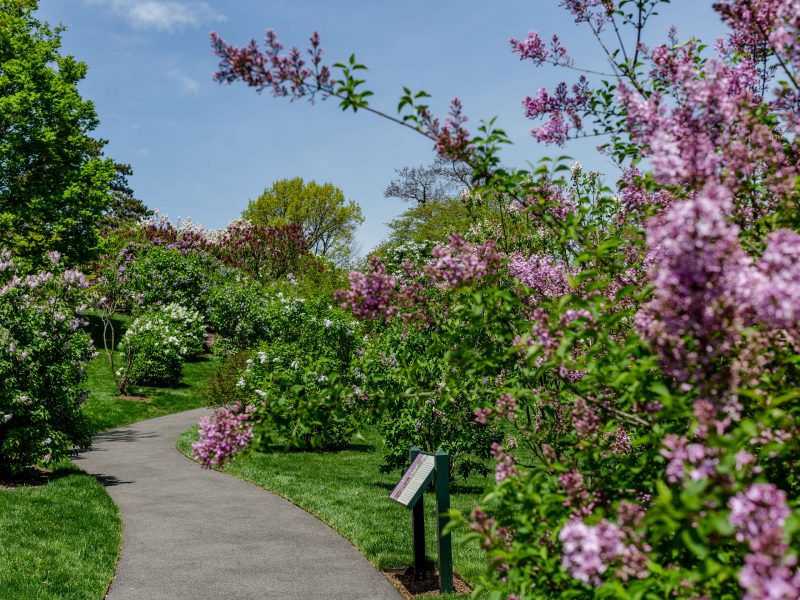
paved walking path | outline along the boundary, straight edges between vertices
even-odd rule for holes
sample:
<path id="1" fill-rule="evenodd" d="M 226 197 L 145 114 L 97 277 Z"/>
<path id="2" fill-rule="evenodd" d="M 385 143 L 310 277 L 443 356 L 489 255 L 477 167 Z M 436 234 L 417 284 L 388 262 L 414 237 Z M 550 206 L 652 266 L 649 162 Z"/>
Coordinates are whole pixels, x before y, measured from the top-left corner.
<path id="1" fill-rule="evenodd" d="M 350 544 L 322 522 L 287 501 L 232 476 L 204 469 L 177 452 L 174 444 L 179 434 L 207 412 L 200 409 L 141 422 L 97 435 L 92 448 L 82 453 L 76 464 L 98 477 L 120 508 L 123 522 L 123 548 L 108 600 L 229 600 L 237 599 L 300 600 L 399 600 L 399 593 Z"/>

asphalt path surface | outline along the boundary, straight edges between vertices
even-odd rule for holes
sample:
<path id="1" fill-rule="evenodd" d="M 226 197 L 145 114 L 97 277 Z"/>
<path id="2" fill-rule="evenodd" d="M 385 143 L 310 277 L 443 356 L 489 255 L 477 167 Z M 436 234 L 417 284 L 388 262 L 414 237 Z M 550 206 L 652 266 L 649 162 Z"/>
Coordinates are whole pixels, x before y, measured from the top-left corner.
<path id="1" fill-rule="evenodd" d="M 293 600 L 398 600 L 400 595 L 379 572 L 344 539 L 320 520 L 285 500 L 244 481 L 216 471 L 204 469 L 178 452 L 174 445 L 179 434 L 208 412 L 201 409 L 148 420 L 102 433 L 95 438 L 92 448 L 82 452 L 75 463 L 103 483 L 121 511 L 123 526 L 122 552 L 114 581 L 107 596 L 108 600 L 218 600 L 248 599 Z"/>

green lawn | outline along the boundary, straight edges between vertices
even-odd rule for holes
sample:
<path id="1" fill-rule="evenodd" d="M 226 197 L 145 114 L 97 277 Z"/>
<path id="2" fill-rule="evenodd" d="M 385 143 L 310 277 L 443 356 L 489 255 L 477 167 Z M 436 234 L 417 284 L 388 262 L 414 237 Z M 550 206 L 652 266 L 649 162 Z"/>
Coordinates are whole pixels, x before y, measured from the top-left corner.
<path id="1" fill-rule="evenodd" d="M 0 600 L 80 600 L 99 600 L 104 597 L 114 573 L 121 542 L 121 523 L 118 509 L 101 484 L 65 460 L 44 485 L 0 489 Z M 184 366 L 182 386 L 173 389 L 159 388 L 136 388 L 134 395 L 147 397 L 145 401 L 119 399 L 99 332 L 99 319 L 89 316 L 90 328 L 100 353 L 87 367 L 89 397 L 83 408 L 96 432 L 142 420 L 203 406 L 199 389 L 219 362 L 217 357 L 209 356 Z M 123 317 L 116 322 L 122 332 L 128 319 Z"/>
<path id="2" fill-rule="evenodd" d="M 88 383 L 91 393 L 84 406 L 84 412 L 90 418 L 93 428 L 97 432 L 135 422 L 204 406 L 201 394 L 201 387 L 214 371 L 219 363 L 219 357 L 209 355 L 197 361 L 185 364 L 183 368 L 183 383 L 178 388 L 167 388 L 137 387 L 132 390 L 132 395 L 145 397 L 145 401 L 121 399 L 118 395 L 106 354 L 102 352 L 88 364 Z"/>
<path id="3" fill-rule="evenodd" d="M 52 472 L 50 481 L 45 485 L 0 489 L 0 597 L 4 600 L 98 600 L 104 597 L 113 576 L 121 542 L 121 523 L 118 508 L 96 480 L 66 461 Z"/>
<path id="4" fill-rule="evenodd" d="M 389 499 L 389 493 L 399 479 L 399 474 L 381 474 L 378 469 L 382 461 L 378 440 L 372 439 L 365 447 L 336 452 L 289 452 L 253 453 L 240 457 L 225 467 L 224 472 L 240 477 L 287 499 L 322 519 L 355 545 L 371 562 L 381 569 L 408 567 L 413 561 L 410 511 Z M 465 528 L 453 532 L 454 570 L 469 582 L 474 582 L 485 569 L 485 557 L 476 542 L 464 542 Z M 452 507 L 468 515 L 488 480 L 473 478 L 460 487 L 456 486 L 451 501 Z M 435 517 L 435 497 L 430 493 L 426 497 L 426 538 L 428 559 L 436 560 Z M 183 433 L 177 442 L 178 450 L 191 457 L 191 443 L 197 440 L 197 427 Z M 451 598 L 466 598 L 466 595 L 455 595 Z"/>
<path id="5" fill-rule="evenodd" d="M 141 401 L 120 398 L 111 372 L 108 357 L 103 349 L 102 336 L 102 328 L 99 317 L 90 314 L 88 318 L 90 331 L 100 354 L 89 363 L 87 370 L 90 395 L 84 406 L 84 412 L 91 419 L 94 430 L 98 432 L 135 422 L 204 406 L 200 391 L 203 384 L 212 374 L 221 360 L 216 356 L 208 355 L 195 362 L 184 364 L 181 386 L 174 388 L 137 387 L 131 390 L 131 395 L 146 398 Z M 118 340 L 131 318 L 124 316 L 120 316 L 115 319 Z M 119 360 L 119 355 L 115 354 L 115 360 Z"/>

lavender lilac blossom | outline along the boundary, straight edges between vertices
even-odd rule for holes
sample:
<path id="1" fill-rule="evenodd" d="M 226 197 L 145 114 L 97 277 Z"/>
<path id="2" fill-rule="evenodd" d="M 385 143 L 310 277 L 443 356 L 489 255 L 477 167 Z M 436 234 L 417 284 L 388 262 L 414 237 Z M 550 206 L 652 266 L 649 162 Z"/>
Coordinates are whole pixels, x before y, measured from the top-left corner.
<path id="1" fill-rule="evenodd" d="M 192 445 L 195 457 L 199 460 L 202 466 L 208 468 L 222 465 L 249 444 L 253 437 L 253 426 L 250 420 L 254 408 L 251 404 L 242 408 L 238 405 L 231 408 L 225 407 L 216 410 L 212 417 L 204 416 L 200 422 L 200 440 Z"/>

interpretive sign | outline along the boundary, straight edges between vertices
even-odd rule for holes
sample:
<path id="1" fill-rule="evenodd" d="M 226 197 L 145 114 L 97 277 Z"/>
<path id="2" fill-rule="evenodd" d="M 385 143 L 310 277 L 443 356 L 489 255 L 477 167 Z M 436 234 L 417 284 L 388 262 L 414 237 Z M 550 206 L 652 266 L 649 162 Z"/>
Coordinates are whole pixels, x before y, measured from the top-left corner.
<path id="1" fill-rule="evenodd" d="M 434 454 L 423 452 L 415 446 L 411 448 L 409 455 L 410 466 L 390 495 L 390 498 L 411 509 L 414 558 L 414 575 L 417 580 L 426 580 L 424 509 L 424 493 L 433 480 L 436 489 L 437 515 L 437 546 L 439 562 L 439 588 L 441 593 L 453 592 L 452 550 L 450 533 L 445 531 L 449 522 L 450 497 L 449 490 L 449 456 L 440 450 Z"/>
<path id="2" fill-rule="evenodd" d="M 410 509 L 413 506 L 428 486 L 432 480 L 435 466 L 435 456 L 421 453 L 416 456 L 410 466 L 392 492 L 389 497 Z"/>

